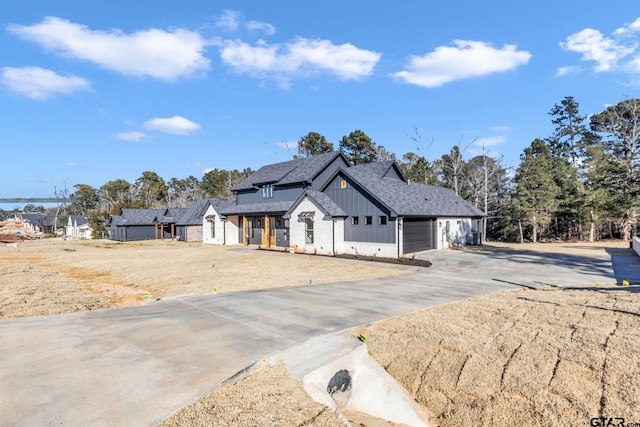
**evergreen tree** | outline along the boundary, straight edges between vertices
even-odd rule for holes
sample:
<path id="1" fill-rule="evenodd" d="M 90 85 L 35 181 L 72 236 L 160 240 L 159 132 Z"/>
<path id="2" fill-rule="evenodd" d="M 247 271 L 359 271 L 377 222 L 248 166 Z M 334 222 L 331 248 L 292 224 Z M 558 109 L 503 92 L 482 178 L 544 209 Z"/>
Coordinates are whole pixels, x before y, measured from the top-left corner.
<path id="1" fill-rule="evenodd" d="M 640 208 L 640 99 L 628 99 L 608 108 L 604 111 L 591 117 L 590 125 L 592 130 L 601 136 L 605 149 L 605 161 L 601 169 L 605 169 L 599 174 L 602 180 L 602 185 L 608 192 L 610 214 L 616 219 L 621 231 L 623 240 L 629 241 L 637 225 Z"/>
<path id="2" fill-rule="evenodd" d="M 533 242 L 537 242 L 540 235 L 544 234 L 555 212 L 558 189 L 552 172 L 553 160 L 549 145 L 541 139 L 536 139 L 526 148 L 521 156 L 521 162 L 516 172 L 514 200 L 519 223 L 521 243 L 524 239 L 523 221 L 531 227 L 531 238 Z"/>
<path id="3" fill-rule="evenodd" d="M 298 142 L 298 155 L 293 158 L 308 157 L 333 151 L 334 147 L 332 143 L 328 142 L 324 136 L 316 132 L 309 132 L 308 134 L 300 138 Z"/>
<path id="4" fill-rule="evenodd" d="M 377 152 L 375 143 L 361 130 L 355 130 L 347 136 L 343 136 L 339 143 L 340 150 L 352 165 L 370 163 L 375 161 Z"/>

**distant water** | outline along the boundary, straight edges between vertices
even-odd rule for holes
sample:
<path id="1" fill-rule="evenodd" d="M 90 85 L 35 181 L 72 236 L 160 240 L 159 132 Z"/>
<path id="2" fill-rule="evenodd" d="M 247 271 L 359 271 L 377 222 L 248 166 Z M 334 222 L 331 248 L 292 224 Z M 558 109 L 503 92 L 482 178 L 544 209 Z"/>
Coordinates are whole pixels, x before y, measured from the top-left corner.
<path id="1" fill-rule="evenodd" d="M 21 213 L 26 204 L 27 203 L 0 203 L 0 209 L 4 210 L 5 211 L 13 211 L 16 207 Z M 37 207 L 42 206 L 46 209 L 53 208 L 57 207 L 55 203 L 35 203 L 33 204 Z"/>

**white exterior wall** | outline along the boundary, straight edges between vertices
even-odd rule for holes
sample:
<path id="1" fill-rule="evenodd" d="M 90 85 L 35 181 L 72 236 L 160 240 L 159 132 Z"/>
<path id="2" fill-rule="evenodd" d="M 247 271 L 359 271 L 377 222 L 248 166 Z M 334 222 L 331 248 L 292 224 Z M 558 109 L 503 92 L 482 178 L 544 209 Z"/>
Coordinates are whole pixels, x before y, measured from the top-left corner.
<path id="1" fill-rule="evenodd" d="M 222 220 L 218 212 L 210 205 L 207 209 L 203 217 L 202 233 L 203 239 L 202 238 L 203 244 L 217 244 L 221 245 L 225 243 L 224 239 L 225 237 L 225 232 L 224 227 L 226 221 Z M 214 216 L 215 219 L 212 223 L 205 218 L 209 216 Z M 212 237 L 211 228 L 215 226 L 215 237 Z M 237 231 L 236 233 L 236 241 L 237 239 Z"/>
<path id="2" fill-rule="evenodd" d="M 398 250 L 396 244 L 368 242 L 354 242 L 344 241 L 345 249 L 344 253 L 365 256 L 377 256 L 387 258 L 398 258 Z"/>
<path id="3" fill-rule="evenodd" d="M 437 218 L 437 249 L 440 250 L 447 249 L 450 247 L 463 246 L 467 244 L 468 235 L 473 231 L 480 231 L 474 229 L 475 222 L 470 218 Z M 449 232 L 447 233 L 446 229 L 447 221 L 449 224 Z"/>
<path id="4" fill-rule="evenodd" d="M 225 234 L 225 240 L 227 245 L 233 245 L 243 243 L 239 241 L 239 216 L 229 216 L 224 223 L 225 229 L 226 227 Z"/>
<path id="5" fill-rule="evenodd" d="M 298 205 L 292 213 L 289 221 L 290 227 L 290 247 L 299 252 L 322 254 L 328 255 L 333 254 L 334 248 L 334 225 L 337 225 L 338 221 L 334 223 L 334 219 L 324 219 L 324 213 L 319 210 L 315 205 L 305 197 Z M 305 243 L 305 222 L 298 222 L 298 215 L 302 212 L 314 212 L 314 242 L 310 244 Z M 336 239 L 342 240 L 344 233 L 338 234 L 336 229 Z"/>

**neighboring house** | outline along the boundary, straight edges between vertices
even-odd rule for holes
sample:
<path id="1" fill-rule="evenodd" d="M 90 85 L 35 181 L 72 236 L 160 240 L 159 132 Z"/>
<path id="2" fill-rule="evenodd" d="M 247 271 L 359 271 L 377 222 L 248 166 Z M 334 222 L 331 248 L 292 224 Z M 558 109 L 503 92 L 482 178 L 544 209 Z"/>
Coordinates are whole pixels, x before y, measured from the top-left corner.
<path id="1" fill-rule="evenodd" d="M 152 209 L 122 209 L 121 214 L 111 216 L 109 227 L 109 234 L 111 239 L 121 241 L 167 239 L 183 241 L 203 241 L 203 220 L 204 214 L 209 204 L 216 201 L 216 199 L 204 199 L 194 203 L 188 207 L 184 208 Z"/>
<path id="2" fill-rule="evenodd" d="M 110 238 L 114 240 L 123 241 L 147 240 L 160 239 L 175 239 L 176 235 L 175 228 L 176 218 L 172 216 L 171 209 L 122 209 L 121 214 L 112 216 L 110 222 Z"/>
<path id="3" fill-rule="evenodd" d="M 92 230 L 88 223 L 88 219 L 86 215 L 69 215 L 68 221 L 65 230 L 65 236 L 72 239 L 81 240 L 92 239 Z"/>
<path id="4" fill-rule="evenodd" d="M 22 213 L 19 214 L 23 221 L 24 228 L 31 232 L 36 233 L 42 232 L 45 233 L 53 233 L 54 231 L 55 218 L 51 215 L 47 215 L 39 213 Z"/>
<path id="5" fill-rule="evenodd" d="M 431 249 L 445 249 L 452 245 L 479 244 L 481 224 L 484 213 L 445 188 L 408 182 L 394 161 L 377 162 L 352 167 L 340 152 L 332 152 L 315 156 L 264 166 L 234 188 L 237 200 L 234 205 L 209 203 L 203 221 L 203 228 L 209 226 L 212 236 L 205 232 L 204 243 L 258 245 L 311 253 L 334 254 L 348 253 L 374 256 L 399 257 L 405 254 Z"/>

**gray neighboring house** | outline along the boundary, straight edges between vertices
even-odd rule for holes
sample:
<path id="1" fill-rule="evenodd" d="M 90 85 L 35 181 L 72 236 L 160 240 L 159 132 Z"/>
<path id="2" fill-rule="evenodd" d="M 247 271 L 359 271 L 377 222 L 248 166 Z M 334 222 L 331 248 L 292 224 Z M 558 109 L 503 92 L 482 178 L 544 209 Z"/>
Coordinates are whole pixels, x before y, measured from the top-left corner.
<path id="1" fill-rule="evenodd" d="M 165 239 L 183 241 L 202 241 L 203 217 L 208 205 L 212 203 L 216 205 L 220 202 L 216 199 L 202 199 L 185 208 L 149 209 L 122 209 L 121 214 L 111 216 L 109 227 L 110 239 L 121 241 L 148 240 Z"/>
<path id="2" fill-rule="evenodd" d="M 445 188 L 414 183 L 406 179 L 395 162 L 389 161 L 352 166 L 339 151 L 264 166 L 234 188 L 236 203 L 230 206 L 208 206 L 202 226 L 210 229 L 203 232 L 203 243 L 224 244 L 255 244 L 268 248 L 278 248 L 310 253 L 335 254 L 347 253 L 373 256 L 398 257 L 423 250 L 440 249 L 468 244 L 480 244 L 483 212 Z"/>

